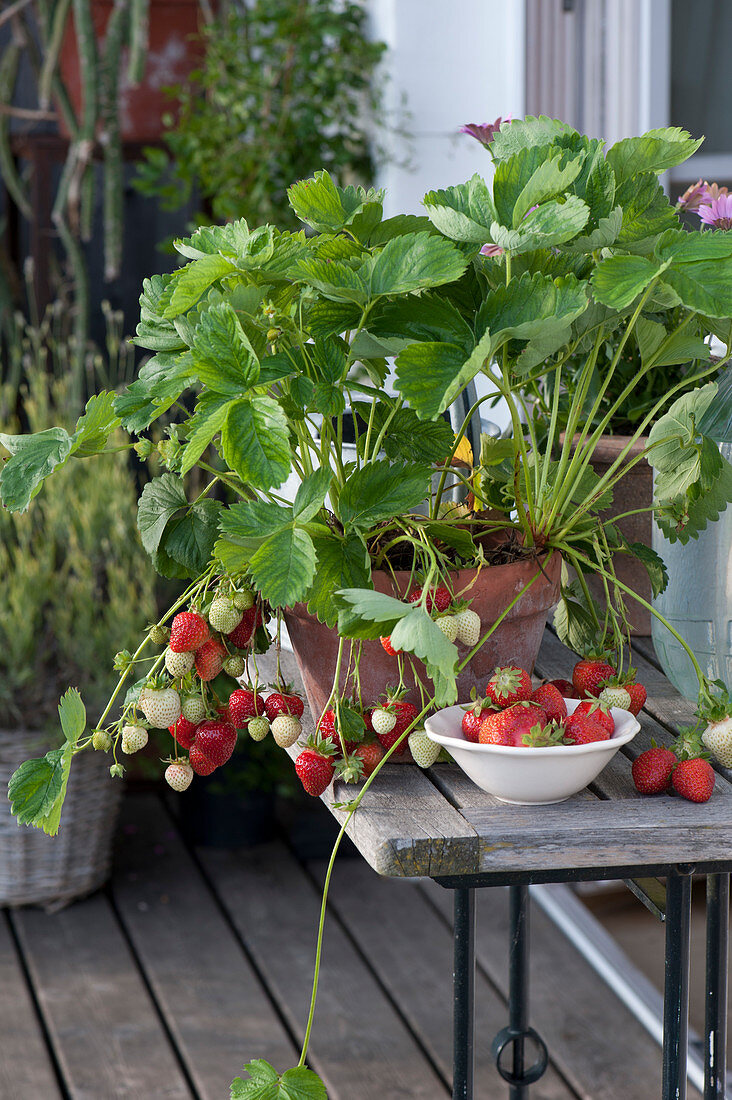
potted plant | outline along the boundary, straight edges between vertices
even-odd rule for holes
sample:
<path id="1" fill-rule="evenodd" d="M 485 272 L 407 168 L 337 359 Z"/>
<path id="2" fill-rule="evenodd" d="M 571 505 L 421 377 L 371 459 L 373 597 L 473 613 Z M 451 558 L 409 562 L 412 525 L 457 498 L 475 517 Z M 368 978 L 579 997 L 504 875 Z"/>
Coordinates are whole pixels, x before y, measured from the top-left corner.
<path id="1" fill-rule="evenodd" d="M 250 223 L 272 222 L 282 229 L 300 227 L 286 196 L 291 180 L 310 175 L 315 168 L 324 168 L 354 184 L 373 180 L 373 144 L 377 118 L 383 118 L 380 85 L 372 79 L 386 46 L 368 37 L 366 11 L 362 4 L 332 0 L 248 0 L 220 10 L 200 35 L 201 62 L 175 90 L 177 117 L 168 114 L 162 134 L 163 147 L 148 148 L 138 170 L 134 186 L 169 210 L 185 208 L 194 197 L 201 205 L 200 222 L 246 219 Z"/>
<path id="2" fill-rule="evenodd" d="M 178 272 L 145 281 L 136 343 L 154 352 L 125 393 L 100 399 L 69 432 L 0 438 L 11 453 L 0 480 L 5 506 L 24 510 L 55 468 L 107 448 L 106 437 L 123 425 L 143 455 L 153 450 L 149 427 L 169 413 L 168 437 L 156 446 L 168 470 L 145 487 L 137 509 L 142 541 L 160 573 L 189 578 L 189 587 L 133 654 L 126 655 L 113 699 L 90 734 L 78 709 L 66 724 L 67 748 L 59 766 L 29 761 L 23 774 L 49 786 L 40 806 L 16 780 L 9 791 L 18 820 L 40 824 L 59 811 L 71 757 L 91 745 L 114 753 L 132 751 L 147 739 L 147 727 L 170 727 L 174 736 L 166 777 L 179 791 L 232 755 L 238 726 L 288 745 L 297 739 L 302 705 L 279 681 L 266 699 L 256 673 L 256 650 L 269 644 L 264 621 L 310 617 L 305 649 L 321 645 L 312 632 L 327 627 L 336 646 L 317 739 L 295 765 L 307 788 L 319 794 L 332 778 L 335 748 L 346 780 L 369 776 L 347 809 L 349 820 L 380 770 L 432 708 L 463 700 L 481 653 L 540 592 L 544 616 L 557 592 L 559 558 L 576 568 L 580 591 L 559 608 L 575 634 L 602 635 L 622 672 L 627 651 L 626 585 L 615 576 L 612 553 L 629 550 L 615 526 L 598 517 L 627 466 L 622 452 L 601 479 L 590 468 L 597 443 L 630 389 L 674 354 L 697 365 L 689 381 L 703 383 L 713 370 L 706 338 L 712 330 L 725 338 L 725 360 L 732 354 L 732 232 L 685 233 L 657 178 L 659 173 L 689 157 L 700 144 L 676 128 L 627 139 L 608 149 L 557 121 L 530 118 L 503 124 L 491 139 L 496 174 L 425 195 L 426 216 L 384 218 L 380 191 L 337 186 L 326 171 L 291 185 L 288 200 L 307 233 L 237 223 L 201 229 L 176 245 L 187 263 Z M 644 451 L 656 472 L 655 516 L 663 526 L 695 534 L 726 505 L 730 467 L 696 426 L 718 389 L 710 382 L 682 395 L 663 416 L 653 405 L 632 434 L 650 433 Z M 643 366 L 596 425 L 584 413 L 586 392 L 609 332 L 620 334 L 595 402 L 601 401 L 638 326 L 646 333 Z M 483 437 L 480 454 L 469 454 L 464 434 L 479 405 L 500 395 L 508 403 L 514 432 L 507 438 Z M 364 690 L 368 643 L 388 653 L 392 684 L 412 691 L 412 699 L 373 700 Z M 549 372 L 554 378 L 552 413 L 543 441 L 526 413 L 526 388 Z M 479 372 L 489 385 L 455 434 L 444 421 L 444 411 Z M 586 357 L 560 444 L 559 401 L 564 363 L 578 352 Z M 205 686 L 222 670 L 239 678 L 249 666 L 251 683 L 222 698 Z M 608 605 L 599 615 L 583 578 L 594 571 L 607 583 Z M 514 568 L 521 572 L 498 608 L 481 602 Z M 341 442 L 348 409 L 356 430 L 355 458 L 344 463 Z M 658 582 L 663 571 L 651 549 L 634 547 Z M 391 745 L 379 761 L 369 750 L 371 727 Z M 194 467 L 209 479 L 192 500 L 186 490 Z M 150 643 L 168 645 L 144 672 L 140 664 Z M 292 470 L 300 485 L 291 501 L 279 492 Z M 235 496 L 232 504 L 213 500 L 210 491 L 221 483 Z M 671 329 L 658 320 L 658 310 L 676 309 Z M 464 501 L 447 500 L 446 489 L 462 485 Z"/>
<path id="3" fill-rule="evenodd" d="M 0 625 L 4 642 L 0 659 L 0 781 L 5 785 L 27 756 L 60 756 L 55 729 L 56 704 L 66 682 L 78 683 L 89 705 L 100 709 L 109 693 L 112 674 L 99 655 L 130 643 L 142 627 L 154 596 L 153 578 L 144 568 L 145 555 L 136 532 L 133 515 L 137 487 L 124 455 L 108 454 L 97 469 L 81 463 L 63 469 L 31 512 L 20 516 L 0 508 L 0 569 L 3 579 Z M 89 754 L 69 781 L 61 844 L 38 830 L 19 830 L 7 804 L 0 806 L 0 905 L 38 904 L 56 908 L 101 886 L 108 876 L 121 787 L 110 780 L 109 770 L 98 755 Z M 0 386 L 0 428 L 18 431 L 18 410 L 32 431 L 53 432 L 52 422 L 75 404 L 75 379 L 70 371 L 59 311 L 53 308 L 37 327 L 16 316 L 2 345 L 6 379 Z"/>

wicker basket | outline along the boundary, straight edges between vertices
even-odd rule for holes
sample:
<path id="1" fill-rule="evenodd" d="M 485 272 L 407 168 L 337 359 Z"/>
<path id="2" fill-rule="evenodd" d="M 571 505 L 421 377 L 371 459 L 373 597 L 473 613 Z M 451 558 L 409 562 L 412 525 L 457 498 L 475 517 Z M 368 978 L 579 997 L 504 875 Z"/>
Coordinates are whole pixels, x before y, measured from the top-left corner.
<path id="1" fill-rule="evenodd" d="M 83 752 L 73 761 L 58 835 L 52 838 L 34 827 L 19 826 L 11 813 L 6 793 L 9 778 L 20 763 L 29 757 L 41 755 L 49 749 L 38 732 L 0 730 L 0 906 L 36 904 L 51 910 L 60 908 L 77 898 L 93 891 L 104 883 L 110 871 L 112 843 L 123 785 L 109 776 L 109 758 L 103 753 Z"/>

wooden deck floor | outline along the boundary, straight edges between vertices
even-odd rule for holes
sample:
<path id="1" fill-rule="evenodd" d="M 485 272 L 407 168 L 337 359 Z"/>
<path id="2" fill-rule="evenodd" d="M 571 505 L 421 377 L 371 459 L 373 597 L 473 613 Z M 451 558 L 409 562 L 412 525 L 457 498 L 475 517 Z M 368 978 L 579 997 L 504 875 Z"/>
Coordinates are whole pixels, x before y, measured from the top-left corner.
<path id="1" fill-rule="evenodd" d="M 0 922 L 0 1095 L 3 1100 L 109 1100 L 120 1097 L 142 1100 L 225 1100 L 231 1080 L 251 1057 L 265 1057 L 281 1070 L 295 1064 L 307 1012 L 323 864 L 302 862 L 282 842 L 231 852 L 187 848 L 160 798 L 140 794 L 126 799 L 113 880 L 108 890 L 54 915 L 31 909 L 3 913 Z M 311 1063 L 325 1079 L 330 1100 L 442 1100 L 450 1096 L 451 1028 L 451 895 L 429 881 L 403 882 L 379 878 L 360 858 L 341 859 L 335 873 Z M 660 1051 L 550 922 L 535 909 L 532 932 L 532 1022 L 546 1039 L 553 1059 L 550 1071 L 532 1090 L 533 1100 L 645 1100 L 660 1093 Z M 488 1054 L 492 1037 L 505 1022 L 507 904 L 504 890 L 479 894 L 477 1098 L 487 1100 L 507 1095 Z"/>

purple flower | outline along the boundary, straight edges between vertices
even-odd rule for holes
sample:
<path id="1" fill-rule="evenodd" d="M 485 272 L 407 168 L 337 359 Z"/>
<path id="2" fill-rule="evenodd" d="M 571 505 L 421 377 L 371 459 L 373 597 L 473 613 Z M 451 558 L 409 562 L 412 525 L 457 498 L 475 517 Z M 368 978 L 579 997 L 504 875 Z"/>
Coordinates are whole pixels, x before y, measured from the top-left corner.
<path id="1" fill-rule="evenodd" d="M 502 123 L 511 121 L 511 114 L 505 118 L 499 116 L 493 123 L 477 124 L 468 124 L 461 127 L 459 132 L 468 134 L 474 137 L 482 144 L 487 147 L 491 142 L 495 133 L 499 130 Z"/>
<path id="2" fill-rule="evenodd" d="M 710 203 L 702 203 L 698 208 L 697 213 L 704 224 L 720 229 L 728 230 L 732 229 L 732 195 L 726 194 L 721 194 L 716 198 L 712 199 Z"/>
<path id="3" fill-rule="evenodd" d="M 708 184 L 700 178 L 697 183 L 690 186 L 679 198 L 677 204 L 680 209 L 688 211 L 696 211 L 701 203 L 706 200 Z"/>
<path id="4" fill-rule="evenodd" d="M 481 255 L 492 257 L 503 255 L 504 249 L 496 244 L 489 243 L 482 246 L 480 250 Z"/>

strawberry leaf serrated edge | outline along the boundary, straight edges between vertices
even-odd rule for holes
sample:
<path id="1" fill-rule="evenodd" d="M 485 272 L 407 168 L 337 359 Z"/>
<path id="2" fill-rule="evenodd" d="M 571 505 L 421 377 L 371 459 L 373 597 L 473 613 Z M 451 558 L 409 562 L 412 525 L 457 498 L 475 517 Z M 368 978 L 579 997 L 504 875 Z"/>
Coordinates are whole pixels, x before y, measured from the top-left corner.
<path id="1" fill-rule="evenodd" d="M 49 835 L 54 836 L 58 831 L 73 756 L 86 724 L 86 713 L 79 691 L 71 687 L 61 699 L 58 707 L 61 724 L 66 740 L 62 747 L 50 751 L 43 757 L 24 761 L 11 777 L 7 788 L 12 811 L 20 824 L 39 826 Z"/>

